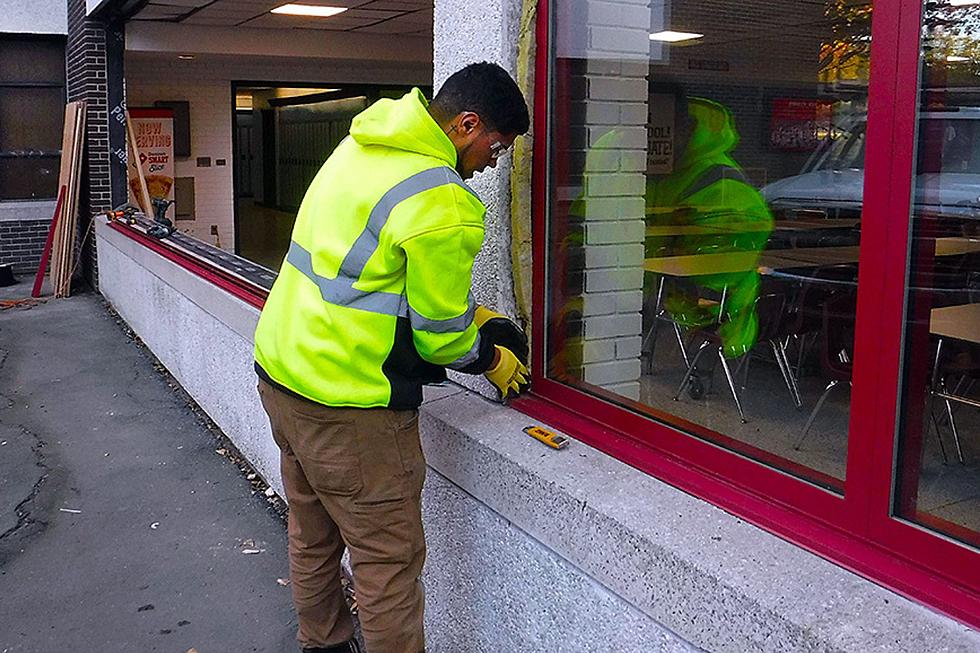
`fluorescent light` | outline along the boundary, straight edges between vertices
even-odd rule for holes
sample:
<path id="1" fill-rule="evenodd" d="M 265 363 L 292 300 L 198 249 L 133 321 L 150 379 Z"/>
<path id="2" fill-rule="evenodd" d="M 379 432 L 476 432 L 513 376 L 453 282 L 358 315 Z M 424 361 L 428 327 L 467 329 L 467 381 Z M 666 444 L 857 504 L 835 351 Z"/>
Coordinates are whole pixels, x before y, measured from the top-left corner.
<path id="1" fill-rule="evenodd" d="M 277 7 L 271 10 L 271 13 L 302 16 L 317 17 L 329 17 L 347 11 L 347 7 L 339 7 L 315 5 L 296 4 L 292 3 Z"/>
<path id="2" fill-rule="evenodd" d="M 946 61 L 950 63 L 954 63 L 970 61 L 968 57 L 955 55 L 951 55 L 946 57 Z"/>
<path id="3" fill-rule="evenodd" d="M 973 5 L 980 4 L 980 0 L 949 0 L 949 4 L 952 6 L 968 6 Z"/>
<path id="4" fill-rule="evenodd" d="M 697 33 L 681 32 L 669 30 L 649 34 L 649 39 L 652 41 L 657 41 L 673 43 L 701 38 L 705 35 Z"/>
<path id="5" fill-rule="evenodd" d="M 184 54 L 180 54 L 182 55 L 178 55 L 178 59 L 183 60 L 191 60 L 195 59 L 195 55 Z"/>

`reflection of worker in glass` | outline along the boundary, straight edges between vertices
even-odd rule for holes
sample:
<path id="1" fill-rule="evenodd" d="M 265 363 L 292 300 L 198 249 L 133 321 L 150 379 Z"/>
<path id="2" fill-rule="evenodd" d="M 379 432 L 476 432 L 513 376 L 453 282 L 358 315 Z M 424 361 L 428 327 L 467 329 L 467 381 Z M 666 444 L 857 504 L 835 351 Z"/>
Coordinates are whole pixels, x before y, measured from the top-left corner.
<path id="1" fill-rule="evenodd" d="M 673 168 L 668 174 L 648 174 L 646 199 L 647 225 L 663 225 L 701 227 L 673 235 L 647 237 L 646 257 L 653 257 L 763 251 L 772 227 L 772 217 L 760 193 L 746 181 L 738 165 L 730 155 L 739 139 L 730 110 L 717 103 L 703 98 L 685 98 L 681 92 L 675 100 Z M 743 355 L 754 345 L 759 327 L 754 308 L 761 282 L 753 260 L 744 271 L 676 278 L 668 285 L 664 306 L 674 320 L 686 327 L 700 327 L 718 323 L 725 354 L 731 358 Z M 704 289 L 715 291 L 717 302 L 698 301 L 704 296 Z"/>

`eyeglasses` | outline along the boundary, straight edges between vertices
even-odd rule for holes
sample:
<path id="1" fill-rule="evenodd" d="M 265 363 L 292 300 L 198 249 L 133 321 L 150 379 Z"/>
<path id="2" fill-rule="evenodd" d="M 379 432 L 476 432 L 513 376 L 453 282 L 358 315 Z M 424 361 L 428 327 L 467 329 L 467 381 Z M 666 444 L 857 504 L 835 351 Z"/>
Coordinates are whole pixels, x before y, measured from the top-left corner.
<path id="1" fill-rule="evenodd" d="M 495 141 L 489 145 L 490 153 L 491 158 L 495 160 L 502 156 L 504 156 L 512 150 L 514 142 L 508 145 L 504 145 L 501 141 Z"/>

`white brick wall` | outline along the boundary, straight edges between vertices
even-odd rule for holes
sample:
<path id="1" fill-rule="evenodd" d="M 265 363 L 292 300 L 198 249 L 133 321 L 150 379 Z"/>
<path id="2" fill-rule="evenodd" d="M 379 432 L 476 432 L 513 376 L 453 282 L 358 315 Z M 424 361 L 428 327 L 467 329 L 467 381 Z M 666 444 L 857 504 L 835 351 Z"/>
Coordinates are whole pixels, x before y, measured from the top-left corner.
<path id="1" fill-rule="evenodd" d="M 584 237 L 581 256 L 570 257 L 582 268 L 581 338 L 566 345 L 581 347 L 581 377 L 585 382 L 612 390 L 634 400 L 639 400 L 640 352 L 642 336 L 643 269 L 644 247 L 648 89 L 646 60 L 649 54 L 650 9 L 646 4 L 623 1 L 592 0 L 574 3 L 576 10 L 559 12 L 558 33 L 578 42 L 559 43 L 559 49 L 590 57 L 578 70 L 584 83 L 571 86 L 584 89 L 585 97 L 576 99 L 569 135 L 573 150 L 580 149 L 582 180 L 578 192 L 582 195 L 575 218 L 581 220 Z M 560 24 L 562 20 L 582 19 L 585 25 Z M 643 65 L 633 63 L 642 59 Z"/>

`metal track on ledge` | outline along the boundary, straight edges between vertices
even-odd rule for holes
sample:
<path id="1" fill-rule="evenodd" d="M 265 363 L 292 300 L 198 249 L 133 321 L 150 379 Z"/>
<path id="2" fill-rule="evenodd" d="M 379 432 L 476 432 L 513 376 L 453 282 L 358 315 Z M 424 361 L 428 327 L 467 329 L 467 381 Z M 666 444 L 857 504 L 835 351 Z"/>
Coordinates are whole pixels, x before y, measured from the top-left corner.
<path id="1" fill-rule="evenodd" d="M 189 258 L 210 267 L 215 268 L 246 286 L 254 289 L 264 296 L 270 291 L 277 275 L 274 271 L 186 234 L 176 231 L 170 236 L 157 240 L 162 244 L 171 248 Z M 136 225 L 126 225 L 146 235 L 147 229 L 155 223 L 141 215 L 136 217 Z"/>

